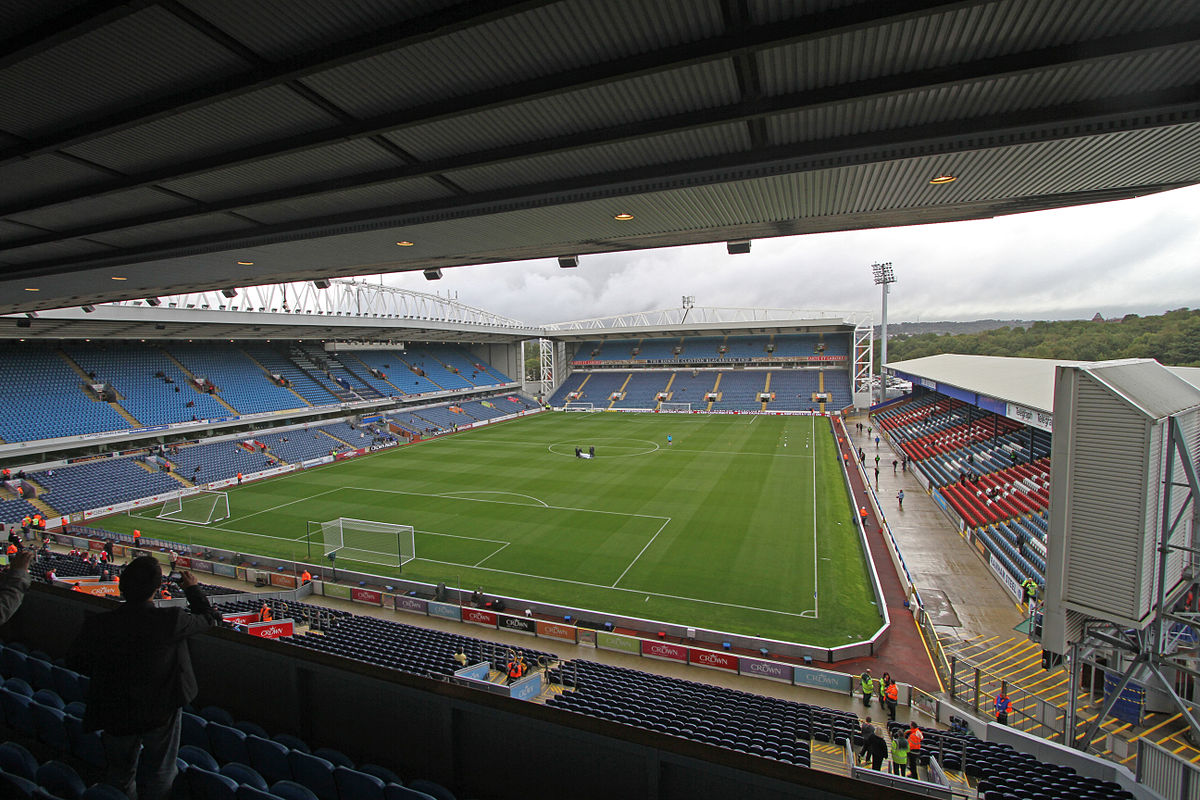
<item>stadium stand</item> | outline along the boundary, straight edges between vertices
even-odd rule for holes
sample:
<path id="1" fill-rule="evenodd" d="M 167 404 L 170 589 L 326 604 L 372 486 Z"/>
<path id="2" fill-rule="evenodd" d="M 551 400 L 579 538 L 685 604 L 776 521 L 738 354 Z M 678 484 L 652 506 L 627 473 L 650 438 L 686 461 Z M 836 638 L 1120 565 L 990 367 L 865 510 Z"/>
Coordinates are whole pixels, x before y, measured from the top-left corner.
<path id="1" fill-rule="evenodd" d="M 296 394 L 274 382 L 268 373 L 239 348 L 229 345 L 171 343 L 164 349 L 197 377 L 206 378 L 217 387 L 220 397 L 236 409 L 239 414 L 246 414 L 286 410 L 307 406 Z"/>
<path id="2" fill-rule="evenodd" d="M 201 419 L 218 419 L 237 415 L 228 407 L 223 405 L 211 395 L 196 389 L 186 374 L 166 352 L 157 347 L 127 343 L 110 347 L 98 344 L 70 344 L 63 348 L 68 356 L 99 383 L 110 384 L 118 394 L 120 405 L 143 426 L 155 426 Z"/>
<path id="3" fill-rule="evenodd" d="M 720 383 L 716 385 L 720 398 L 711 405 L 712 410 L 759 410 L 763 406 L 757 395 L 762 392 L 766 383 L 767 372 L 759 370 L 738 371 L 726 370 L 720 373 Z"/>
<path id="4" fill-rule="evenodd" d="M 489 369 L 486 365 L 462 349 L 449 345 L 432 345 L 426 347 L 426 351 L 438 359 L 444 366 L 452 371 L 458 370 L 457 374 L 470 384 L 477 387 L 486 387 L 510 382 L 508 378 L 493 368 Z"/>
<path id="5" fill-rule="evenodd" d="M 0 439 L 6 442 L 21 442 L 127 429 L 135 426 L 109 404 L 89 397 L 84 390 L 85 376 L 75 370 L 59 351 L 43 346 L 23 345 L 0 347 L 0 398 L 4 402 L 5 413 L 0 416 Z"/>
<path id="6" fill-rule="evenodd" d="M 679 338 L 660 339 L 644 339 L 629 343 L 610 342 L 607 349 L 611 360 L 627 360 L 632 359 L 637 361 L 660 360 L 672 360 L 677 357 L 675 351 L 683 344 Z M 637 349 L 637 355 L 633 354 L 633 349 Z"/>
<path id="7" fill-rule="evenodd" d="M 5 499 L 0 501 L 0 522 L 9 523 L 15 523 L 27 516 L 31 517 L 35 514 L 40 513 L 39 509 L 25 499 Z"/>
<path id="8" fill-rule="evenodd" d="M 114 458 L 61 467 L 31 474 L 30 478 L 45 489 L 41 498 L 59 514 L 67 514 L 179 490 L 182 485 L 166 473 L 147 470 L 142 462 L 129 458 Z"/>
<path id="9" fill-rule="evenodd" d="M 560 406 L 570 401 L 570 395 L 581 390 L 584 382 L 590 379 L 592 373 L 576 371 L 570 374 L 555 391 L 549 399 L 550 406 Z"/>
<path id="10" fill-rule="evenodd" d="M 613 403 L 613 408 L 654 408 L 657 404 L 656 394 L 665 390 L 671 374 L 664 371 L 640 371 L 632 373 L 624 388 L 624 398 Z"/>
<path id="11" fill-rule="evenodd" d="M 216 443 L 205 443 L 174 447 L 164 455 L 177 474 L 188 479 L 195 478 L 203 482 L 212 482 L 233 478 L 239 473 L 249 473 L 263 469 L 266 457 L 244 446 L 238 441 L 225 441 Z"/>
<path id="12" fill-rule="evenodd" d="M 407 363 L 423 371 L 426 377 L 441 390 L 463 390 L 470 389 L 474 386 L 461 372 L 459 368 L 446 365 L 441 359 L 449 354 L 445 349 L 431 346 L 425 346 L 417 348 L 411 348 L 404 353 L 404 358 Z"/>
<path id="13" fill-rule="evenodd" d="M 707 407 L 707 402 L 704 398 L 706 393 L 712 391 L 717 379 L 717 373 L 713 371 L 697 370 L 688 371 L 684 370 L 674 372 L 674 378 L 671 384 L 670 402 L 679 403 L 691 403 L 694 410 L 702 410 Z"/>
<path id="14" fill-rule="evenodd" d="M 288 382 L 292 391 L 310 405 L 317 406 L 329 405 L 337 400 L 336 396 L 327 388 L 290 359 L 283 350 L 264 344 L 243 346 L 242 350 L 271 374 L 279 375 Z"/>
<path id="15" fill-rule="evenodd" d="M 405 360 L 406 356 L 398 351 L 357 351 L 354 355 L 370 368 L 375 368 L 387 376 L 387 381 L 406 395 L 421 394 L 440 391 L 442 389 L 428 378 L 415 371 L 411 363 Z"/>

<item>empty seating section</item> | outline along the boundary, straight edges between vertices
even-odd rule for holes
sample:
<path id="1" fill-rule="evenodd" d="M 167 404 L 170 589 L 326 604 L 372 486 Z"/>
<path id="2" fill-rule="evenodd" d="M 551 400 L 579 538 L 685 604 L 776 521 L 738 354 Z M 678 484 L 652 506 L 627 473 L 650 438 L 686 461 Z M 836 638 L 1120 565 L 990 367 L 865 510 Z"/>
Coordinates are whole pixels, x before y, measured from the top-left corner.
<path id="1" fill-rule="evenodd" d="M 721 356 L 720 350 L 724 342 L 724 337 L 686 337 L 682 343 L 682 352 L 677 356 L 681 359 L 701 359 L 717 361 Z M 677 340 L 675 344 L 681 344 Z"/>
<path id="2" fill-rule="evenodd" d="M 569 395 L 574 392 L 578 391 L 583 383 L 593 373 L 577 371 L 571 373 L 555 391 L 549 400 L 550 405 L 557 407 L 562 405 L 570 401 Z"/>
<path id="3" fill-rule="evenodd" d="M 367 616 L 349 616 L 339 620 L 322 634 L 297 636 L 290 640 L 292 644 L 419 675 L 451 675 L 461 666 L 454 658 L 455 653 L 466 653 L 468 665 L 490 661 L 494 668 L 501 669 L 509 648 L 524 656 L 528 664 L 537 664 L 539 659 L 549 661 L 557 658 L 554 654 L 523 647 L 495 648 L 495 661 L 491 656 L 491 643 L 471 637 Z"/>
<path id="4" fill-rule="evenodd" d="M 499 405 L 496 400 L 503 402 L 505 406 L 513 406 L 508 401 L 498 398 L 494 398 L 486 401 L 471 401 L 459 404 L 467 414 L 477 420 L 495 419 L 515 412 Z M 523 406 L 515 408 L 516 412 L 522 410 Z M 483 403 L 491 403 L 490 407 Z"/>
<path id="5" fill-rule="evenodd" d="M 1018 582 L 1028 577 L 1043 584 L 1046 554 L 1045 535 L 1049 497 L 1050 461 L 1050 434 L 932 392 L 922 392 L 877 414 L 875 419 L 946 502 L 963 519 L 989 551 Z"/>
<path id="6" fill-rule="evenodd" d="M 612 359 L 623 360 L 633 359 L 638 361 L 655 360 L 669 360 L 677 358 L 675 350 L 681 346 L 681 342 L 679 338 L 644 339 L 640 341 L 609 342 L 606 350 Z M 631 355 L 634 348 L 639 352 L 635 355 Z"/>
<path id="7" fill-rule="evenodd" d="M 776 396 L 768 405 L 768 410 L 790 409 L 795 410 L 812 410 L 818 406 L 812 400 L 812 394 L 817 392 L 820 384 L 820 374 L 814 370 L 776 370 L 771 373 L 770 391 Z"/>
<path id="8" fill-rule="evenodd" d="M 765 385 L 767 372 L 762 370 L 747 370 L 745 371 L 722 371 L 721 380 L 717 390 L 721 398 L 712 405 L 713 410 L 761 410 L 762 402 L 757 398 Z"/>
<path id="9" fill-rule="evenodd" d="M 4 414 L 0 416 L 0 438 L 9 443 L 79 435 L 96 432 L 128 429 L 132 425 L 107 403 L 91 399 L 84 392 L 84 380 L 56 350 L 47 347 L 23 346 L 0 348 L 0 399 L 4 404 Z"/>
<path id="10" fill-rule="evenodd" d="M 343 402 L 360 399 L 377 399 L 381 394 L 346 368 L 335 355 L 327 352 L 319 345 L 300 342 L 289 347 L 289 354 L 294 362 L 308 372 L 312 378 L 330 391 Z"/>
<path id="11" fill-rule="evenodd" d="M 318 428 L 294 430 L 280 433 L 256 434 L 254 438 L 261 443 L 266 444 L 271 455 L 280 460 L 291 463 L 296 463 L 325 456 L 335 452 L 343 452 L 351 448 L 334 438 L 325 434 Z"/>
<path id="12" fill-rule="evenodd" d="M 600 340 L 580 342 L 576 347 L 572 356 L 572 361 L 582 361 L 601 360 L 607 357 L 603 354 L 604 342 Z"/>
<path id="13" fill-rule="evenodd" d="M 352 354 L 366 366 L 380 371 L 385 377 L 386 382 L 398 389 L 401 394 L 420 394 L 439 391 L 439 387 L 427 378 L 413 372 L 409 363 L 404 360 L 405 356 L 397 351 L 372 351 L 356 351 Z"/>
<path id="14" fill-rule="evenodd" d="M 439 358 L 445 354 L 441 348 L 420 347 L 408 349 L 403 356 L 407 363 L 423 371 L 428 378 L 439 388 L 443 390 L 457 390 L 473 388 L 473 384 L 459 372 L 445 365 Z"/>
<path id="15" fill-rule="evenodd" d="M 40 512 L 37 508 L 27 501 L 22 499 L 6 499 L 0 501 L 0 522 L 11 523 L 17 522 L 28 516 L 32 516 Z"/>
<path id="16" fill-rule="evenodd" d="M 762 336 L 730 336 L 725 341 L 726 352 L 718 357 L 725 359 L 760 359 L 768 356 L 766 349 L 768 342 L 768 337 Z"/>
<path id="17" fill-rule="evenodd" d="M 447 367 L 458 370 L 458 374 L 468 381 L 471 385 L 482 387 L 498 385 L 509 381 L 503 374 L 493 368 L 489 370 L 489 366 L 473 355 L 455 346 L 449 345 L 431 345 L 426 347 L 426 351 L 435 357 Z"/>
<path id="18" fill-rule="evenodd" d="M 418 410 L 412 413 L 422 419 L 426 420 L 437 428 L 443 430 L 451 429 L 457 426 L 469 424 L 474 421 L 470 416 L 451 411 L 449 406 L 437 406 Z"/>
<path id="19" fill-rule="evenodd" d="M 31 474 L 29 478 L 46 489 L 41 498 L 58 513 L 67 514 L 179 490 L 182 485 L 167 473 L 146 471 L 140 463 L 129 458 L 108 459 L 61 467 L 46 471 Z"/>
<path id="20" fill-rule="evenodd" d="M 111 348 L 96 344 L 73 344 L 64 348 L 68 355 L 86 372 L 94 375 L 97 382 L 110 384 L 119 393 L 121 406 L 143 425 L 152 426 L 189 421 L 195 419 L 216 419 L 234 416 L 232 412 L 209 395 L 194 389 L 186 375 L 165 352 L 154 346 L 115 342 Z"/>
<path id="21" fill-rule="evenodd" d="M 273 374 L 277 374 L 289 382 L 293 391 L 310 404 L 314 406 L 328 405 L 337 402 L 337 397 L 329 390 L 291 360 L 284 349 L 278 349 L 269 345 L 248 345 L 242 348 L 244 352 Z"/>
<path id="22" fill-rule="evenodd" d="M 241 442 L 228 440 L 223 442 L 176 447 L 167 452 L 166 457 L 178 474 L 186 479 L 205 483 L 234 478 L 238 473 L 249 474 L 266 468 L 267 455 L 242 447 Z"/>
<path id="23" fill-rule="evenodd" d="M 613 404 L 613 408 L 654 408 L 658 402 L 656 398 L 658 393 L 664 391 L 671 374 L 664 371 L 633 372 L 624 390 L 625 397 Z"/>
<path id="24" fill-rule="evenodd" d="M 826 341 L 814 334 L 786 334 L 774 336 L 772 342 L 774 348 L 773 353 L 776 357 L 809 357 L 822 354 L 817 346 L 824 341 L 826 350 L 828 350 L 834 337 Z"/>
<path id="25" fill-rule="evenodd" d="M 307 406 L 301 399 L 287 389 L 275 383 L 269 374 L 241 350 L 231 345 L 214 347 L 210 342 L 203 345 L 171 343 L 166 350 L 196 377 L 205 378 L 218 388 L 218 395 L 242 414 L 277 411 Z"/>
<path id="26" fill-rule="evenodd" d="M 681 370 L 675 372 L 670 391 L 670 402 L 679 403 L 691 403 L 693 410 L 702 410 L 707 407 L 706 394 L 711 391 L 716 383 L 718 373 L 710 370 Z"/>

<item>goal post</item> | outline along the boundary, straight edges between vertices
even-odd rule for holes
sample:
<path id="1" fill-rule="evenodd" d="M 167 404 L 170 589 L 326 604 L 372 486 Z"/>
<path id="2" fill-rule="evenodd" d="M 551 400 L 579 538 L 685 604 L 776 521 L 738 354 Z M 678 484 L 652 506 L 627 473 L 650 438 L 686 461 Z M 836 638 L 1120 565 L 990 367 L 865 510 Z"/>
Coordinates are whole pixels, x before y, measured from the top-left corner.
<path id="1" fill-rule="evenodd" d="M 320 546 L 322 554 L 329 559 L 345 559 L 359 562 L 399 568 L 415 558 L 415 531 L 413 526 L 350 518 L 340 517 L 330 521 L 308 523 L 308 535 L 310 550 L 314 543 Z"/>
<path id="2" fill-rule="evenodd" d="M 227 492 L 202 489 L 189 494 L 180 493 L 163 503 L 156 518 L 201 525 L 208 525 L 227 519 L 231 516 Z"/>
<path id="3" fill-rule="evenodd" d="M 569 412 L 590 412 L 594 410 L 594 405 L 590 402 L 580 402 L 572 401 L 567 403 L 563 406 L 563 410 Z"/>
<path id="4" fill-rule="evenodd" d="M 692 409 L 690 402 L 662 402 L 659 407 L 659 411 L 665 413 L 690 413 Z"/>

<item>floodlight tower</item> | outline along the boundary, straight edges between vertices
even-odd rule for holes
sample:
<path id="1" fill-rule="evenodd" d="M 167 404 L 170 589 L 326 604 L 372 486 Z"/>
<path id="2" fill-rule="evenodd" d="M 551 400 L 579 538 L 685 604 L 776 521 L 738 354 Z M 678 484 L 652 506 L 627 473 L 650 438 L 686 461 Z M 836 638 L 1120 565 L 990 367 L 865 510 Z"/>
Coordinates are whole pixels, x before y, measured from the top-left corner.
<path id="1" fill-rule="evenodd" d="M 681 323 L 685 321 L 688 314 L 695 303 L 695 296 L 682 296 L 682 302 L 683 314 L 681 318 Z"/>
<path id="2" fill-rule="evenodd" d="M 887 362 L 887 301 L 890 284 L 896 282 L 891 261 L 872 264 L 874 283 L 882 287 L 881 343 L 879 400 L 883 401 L 886 397 L 886 380 L 884 372 Z"/>

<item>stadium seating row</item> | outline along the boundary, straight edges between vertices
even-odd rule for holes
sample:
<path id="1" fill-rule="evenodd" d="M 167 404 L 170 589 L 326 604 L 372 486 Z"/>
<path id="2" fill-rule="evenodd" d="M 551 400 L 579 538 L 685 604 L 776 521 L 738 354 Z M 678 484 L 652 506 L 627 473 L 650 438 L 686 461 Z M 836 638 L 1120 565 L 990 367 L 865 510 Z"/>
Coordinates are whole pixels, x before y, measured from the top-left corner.
<path id="1" fill-rule="evenodd" d="M 19 442 L 80 435 L 328 405 L 341 401 L 408 395 L 446 390 L 472 390 L 502 385 L 511 380 L 458 345 L 433 344 L 405 353 L 390 351 L 362 351 L 351 354 L 327 354 L 318 344 L 216 343 L 69 342 L 58 348 L 38 342 L 0 348 L 0 394 L 8 412 L 0 422 L 0 441 Z M 106 399 L 100 399 L 92 387 L 103 387 Z M 372 369 L 388 375 L 387 379 L 372 375 Z M 415 374 L 414 367 L 430 377 Z"/>
<path id="2" fill-rule="evenodd" d="M 850 345 L 848 336 L 825 336 L 821 334 L 784 334 L 770 335 L 705 337 L 701 336 L 586 341 L 578 344 L 571 360 L 578 362 L 633 361 L 699 361 L 717 363 L 724 361 L 761 361 L 774 358 L 847 357 Z"/>
<path id="3" fill-rule="evenodd" d="M 764 410 L 760 394 L 769 393 L 774 397 L 765 403 L 765 410 L 799 411 L 820 409 L 821 404 L 812 400 L 814 393 L 823 392 L 832 395 L 827 408 L 840 409 L 852 403 L 850 381 L 845 369 L 814 370 L 664 370 L 644 369 L 636 371 L 609 370 L 599 371 L 577 370 L 569 375 L 551 397 L 550 404 L 558 407 L 570 401 L 590 403 L 596 408 L 656 408 L 660 394 L 666 394 L 671 403 L 690 403 L 693 410 Z M 714 392 L 719 398 L 711 402 L 707 397 Z"/>

